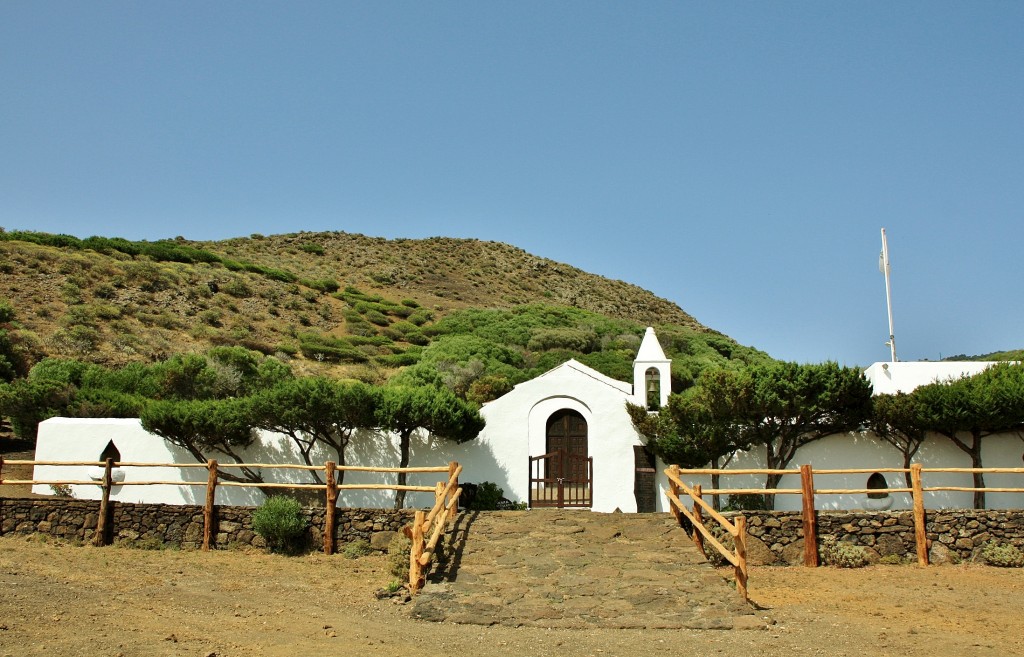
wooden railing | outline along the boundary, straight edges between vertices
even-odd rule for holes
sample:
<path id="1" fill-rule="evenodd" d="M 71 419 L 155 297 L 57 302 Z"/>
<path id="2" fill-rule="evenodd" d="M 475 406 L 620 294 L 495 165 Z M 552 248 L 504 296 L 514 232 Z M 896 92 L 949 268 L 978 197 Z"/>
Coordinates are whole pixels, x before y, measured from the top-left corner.
<path id="1" fill-rule="evenodd" d="M 748 598 L 747 589 L 748 571 L 746 557 L 746 519 L 741 514 L 734 518 L 735 522 L 731 522 L 715 510 L 702 499 L 699 486 L 692 488 L 681 480 L 679 465 L 673 465 L 665 470 L 669 483 L 668 497 L 670 504 L 670 509 L 677 521 L 681 523 L 681 514 L 690 521 L 694 528 L 692 537 L 699 550 L 706 555 L 704 544 L 705 539 L 734 567 L 734 571 L 737 591 L 745 602 Z M 734 551 L 727 549 L 704 524 L 703 515 L 705 511 L 733 538 Z M 685 492 L 693 502 L 692 513 L 679 497 L 680 491 Z"/>
<path id="2" fill-rule="evenodd" d="M 457 482 L 462 470 L 462 466 L 452 461 L 448 468 L 449 478 L 447 482 L 439 482 L 435 489 L 435 503 L 432 509 L 426 513 L 420 509 L 415 512 L 413 524 L 403 530 L 412 542 L 410 553 L 409 592 L 414 595 L 422 588 L 429 565 L 434 555 L 441 536 L 451 525 L 458 511 L 458 502 L 462 489 Z"/>
<path id="3" fill-rule="evenodd" d="M 114 486 L 164 485 L 206 487 L 202 550 L 210 550 L 215 513 L 215 494 L 218 487 L 325 490 L 326 511 L 323 546 L 325 554 L 333 554 L 338 492 L 342 490 L 401 490 L 415 492 L 434 492 L 436 501 L 430 512 L 417 511 L 411 528 L 406 528 L 413 541 L 413 554 L 410 558 L 410 590 L 415 591 L 422 585 L 423 567 L 429 564 L 444 527 L 450 524 L 457 512 L 459 495 L 458 476 L 463 467 L 456 462 L 451 462 L 446 466 L 427 467 L 381 468 L 358 466 L 338 466 L 332 461 L 321 466 L 286 464 L 238 463 L 219 463 L 212 459 L 205 463 L 172 463 L 118 462 L 108 459 L 104 462 L 66 461 L 5 460 L 0 455 L 0 485 L 92 485 L 101 487 L 102 492 L 96 530 L 93 539 L 94 545 L 104 545 L 106 541 L 110 492 Z M 325 473 L 325 484 L 219 481 L 220 470 L 246 468 L 316 471 Z M 104 467 L 102 479 L 15 480 L 2 478 L 4 465 Z M 337 471 L 385 473 L 448 473 L 448 482 L 438 482 L 436 486 L 420 486 L 389 484 L 336 484 Z M 207 481 L 157 480 L 133 481 L 112 481 L 114 467 L 123 468 L 172 467 L 177 468 L 202 468 L 208 470 Z M 427 542 L 421 540 L 438 520 Z M 420 535 L 418 551 L 415 536 L 418 527 Z"/>
<path id="4" fill-rule="evenodd" d="M 819 566 L 817 541 L 815 495 L 824 495 L 898 493 L 909 493 L 912 497 L 917 561 L 921 566 L 929 565 L 925 517 L 924 494 L 930 492 L 963 492 L 1024 493 L 1024 488 L 1002 487 L 923 486 L 923 474 L 946 473 L 1024 474 L 1024 468 L 924 468 L 918 463 L 908 468 L 813 469 L 811 465 L 803 465 L 798 469 L 691 469 L 674 471 L 681 483 L 681 476 L 722 475 L 799 475 L 801 479 L 801 488 L 734 488 L 702 489 L 698 484 L 690 488 L 698 500 L 702 495 L 775 495 L 798 494 L 802 496 L 802 517 L 804 536 L 804 562 L 806 566 Z M 814 475 L 872 474 L 870 473 L 910 473 L 911 487 L 839 489 L 814 488 Z M 701 508 L 711 508 L 701 499 Z"/>

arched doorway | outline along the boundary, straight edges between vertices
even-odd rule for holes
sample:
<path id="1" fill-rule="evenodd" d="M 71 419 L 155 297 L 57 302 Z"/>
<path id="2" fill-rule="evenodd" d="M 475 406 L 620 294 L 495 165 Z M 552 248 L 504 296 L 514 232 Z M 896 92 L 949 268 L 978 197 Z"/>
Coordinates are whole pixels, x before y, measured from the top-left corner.
<path id="1" fill-rule="evenodd" d="M 593 464 L 592 459 L 588 454 L 588 427 L 585 418 L 576 410 L 562 409 L 552 414 L 547 421 L 545 433 L 545 454 L 530 458 L 531 486 L 530 507 L 589 507 L 593 504 L 591 495 Z"/>

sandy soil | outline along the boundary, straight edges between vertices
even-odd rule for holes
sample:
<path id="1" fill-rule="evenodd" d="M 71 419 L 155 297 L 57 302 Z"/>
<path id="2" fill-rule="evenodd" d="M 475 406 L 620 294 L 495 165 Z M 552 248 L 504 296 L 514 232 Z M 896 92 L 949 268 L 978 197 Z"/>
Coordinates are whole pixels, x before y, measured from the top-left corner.
<path id="1" fill-rule="evenodd" d="M 388 582 L 383 556 L 368 556 L 357 560 L 319 555 L 288 557 L 252 552 L 145 551 L 114 546 L 101 548 L 75 546 L 38 537 L 10 536 L 0 538 L 0 656 L 44 655 L 271 656 L 314 654 L 349 656 L 432 654 L 468 655 L 635 656 L 675 653 L 693 655 L 927 655 L 931 657 L 970 655 L 1024 655 L 1024 633 L 1019 632 L 1024 590 L 1024 572 L 971 565 L 934 567 L 878 566 L 855 570 L 756 567 L 750 577 L 752 599 L 773 622 L 766 630 L 708 631 L 557 630 L 436 624 L 409 619 L 406 606 L 375 599 L 373 592 Z"/>

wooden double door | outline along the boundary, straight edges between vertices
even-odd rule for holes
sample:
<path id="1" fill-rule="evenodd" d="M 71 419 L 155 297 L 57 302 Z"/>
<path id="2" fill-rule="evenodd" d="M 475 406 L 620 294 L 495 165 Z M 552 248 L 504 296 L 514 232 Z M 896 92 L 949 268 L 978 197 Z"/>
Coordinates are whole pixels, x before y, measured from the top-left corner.
<path id="1" fill-rule="evenodd" d="M 530 458 L 530 507 L 592 507 L 593 461 L 588 452 L 588 424 L 579 412 L 566 409 L 555 413 L 548 419 L 546 427 L 546 445 L 545 454 Z"/>

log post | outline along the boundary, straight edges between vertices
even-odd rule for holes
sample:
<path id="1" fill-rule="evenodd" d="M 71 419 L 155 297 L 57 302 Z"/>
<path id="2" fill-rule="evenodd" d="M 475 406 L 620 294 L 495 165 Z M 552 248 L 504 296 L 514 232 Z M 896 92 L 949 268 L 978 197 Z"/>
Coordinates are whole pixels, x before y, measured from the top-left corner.
<path id="1" fill-rule="evenodd" d="M 703 508 L 694 500 L 693 509 L 693 514 L 695 521 L 693 529 L 693 541 L 706 560 L 707 556 L 704 544 L 704 538 L 697 525 L 703 526 Z M 699 483 L 693 486 L 694 498 L 702 499 L 702 487 Z"/>
<path id="2" fill-rule="evenodd" d="M 447 496 L 445 491 L 446 487 L 446 483 L 438 482 L 435 485 L 434 495 L 435 495 L 434 507 L 437 507 L 439 502 L 443 503 Z"/>
<path id="3" fill-rule="evenodd" d="M 455 484 L 452 488 L 453 495 L 458 488 L 458 478 L 456 472 L 459 464 L 455 461 L 451 461 L 449 464 L 449 482 L 454 480 Z M 450 528 L 456 517 L 458 510 L 458 504 L 456 503 L 449 512 L 447 519 L 448 527 Z M 449 501 L 446 496 L 445 503 L 447 505 Z"/>
<path id="4" fill-rule="evenodd" d="M 113 459 L 108 457 L 105 461 L 105 466 L 102 484 L 102 492 L 96 530 L 93 540 L 93 545 L 98 547 L 106 544 L 106 535 L 108 530 L 109 500 L 112 483 L 112 477 Z"/>
<path id="5" fill-rule="evenodd" d="M 2 485 L 3 479 L 3 471 L 4 459 L 2 455 L 0 455 L 0 485 Z M 34 474 L 33 477 L 34 479 Z"/>
<path id="6" fill-rule="evenodd" d="M 926 521 L 923 497 L 923 489 L 921 476 L 923 467 L 919 463 L 911 465 L 911 474 L 916 551 L 919 566 L 929 566 L 929 560 L 927 542 Z"/>
<path id="7" fill-rule="evenodd" d="M 338 493 L 336 481 L 336 463 L 332 461 L 328 461 L 325 465 L 326 493 L 326 504 L 325 521 L 323 541 L 323 547 L 325 555 L 330 555 L 334 553 L 336 517 L 336 508 Z"/>
<path id="8" fill-rule="evenodd" d="M 734 542 L 736 551 L 737 563 L 734 569 L 737 591 L 744 601 L 748 601 L 747 582 L 748 570 L 746 554 L 746 520 L 744 516 L 740 515 L 734 518 L 734 522 L 738 532 Z"/>
<path id="9" fill-rule="evenodd" d="M 676 464 L 670 465 L 669 489 L 671 494 L 669 502 L 669 507 L 678 525 L 682 525 L 682 514 L 672 501 L 674 499 L 679 499 L 679 486 L 674 480 L 680 476 L 680 467 Z"/>
<path id="10" fill-rule="evenodd" d="M 213 543 L 213 531 L 215 508 L 215 496 L 218 477 L 218 463 L 214 458 L 207 461 L 208 473 L 208 480 L 206 490 L 206 495 L 204 509 L 204 523 L 202 551 L 208 551 Z"/>
<path id="11" fill-rule="evenodd" d="M 423 571 L 423 567 L 420 563 L 420 558 L 424 551 L 424 545 L 423 526 L 425 518 L 425 513 L 421 510 L 416 510 L 412 528 L 410 555 L 409 586 L 410 594 L 415 595 L 422 587 L 424 582 Z"/>
<path id="12" fill-rule="evenodd" d="M 819 563 L 816 529 L 816 520 L 813 475 L 811 464 L 804 464 L 800 466 L 802 497 L 802 513 L 804 540 L 804 564 L 808 567 L 817 567 Z"/>

